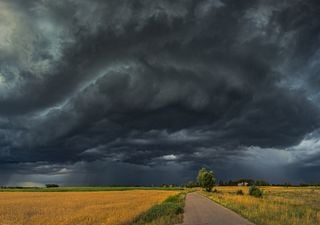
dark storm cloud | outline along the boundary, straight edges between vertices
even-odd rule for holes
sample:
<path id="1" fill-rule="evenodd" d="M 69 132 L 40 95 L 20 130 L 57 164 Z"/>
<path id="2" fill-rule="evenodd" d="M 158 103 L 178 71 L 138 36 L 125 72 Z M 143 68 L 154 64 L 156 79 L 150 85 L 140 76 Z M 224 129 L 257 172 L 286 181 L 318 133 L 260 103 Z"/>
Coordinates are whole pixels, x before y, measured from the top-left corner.
<path id="1" fill-rule="evenodd" d="M 279 171 L 294 166 L 302 167 L 308 163 L 308 146 L 300 151 L 297 158 L 295 149 L 309 139 L 308 135 L 313 134 L 316 141 L 319 136 L 315 131 L 319 128 L 318 68 L 320 27 L 316 16 L 320 9 L 316 1 L 234 1 L 230 0 L 132 1 L 73 1 L 1 1 L 0 7 L 1 22 L 0 47 L 0 167 L 9 174 L 21 174 L 26 165 L 29 174 L 51 174 L 61 170 L 74 175 L 80 164 L 89 171 L 99 170 L 93 165 L 108 164 L 118 164 L 125 168 L 135 166 L 144 171 L 167 166 L 173 170 L 178 165 L 188 171 L 192 171 L 201 165 L 212 166 L 224 176 L 241 176 L 241 174 L 227 172 L 231 161 L 242 160 L 252 165 L 238 164 L 244 174 L 255 166 L 253 158 L 263 162 L 260 152 L 269 152 L 276 159 Z M 253 176 L 264 174 L 268 165 L 259 167 Z M 304 175 L 299 172 L 294 172 L 299 178 Z M 282 157 L 281 151 L 290 152 Z M 317 166 L 319 161 L 310 159 Z M 144 179 L 152 179 L 147 174 Z M 60 179 L 73 179 L 68 176 Z M 312 179 L 319 179 L 315 174 Z M 70 169 L 65 168 L 66 163 Z"/>

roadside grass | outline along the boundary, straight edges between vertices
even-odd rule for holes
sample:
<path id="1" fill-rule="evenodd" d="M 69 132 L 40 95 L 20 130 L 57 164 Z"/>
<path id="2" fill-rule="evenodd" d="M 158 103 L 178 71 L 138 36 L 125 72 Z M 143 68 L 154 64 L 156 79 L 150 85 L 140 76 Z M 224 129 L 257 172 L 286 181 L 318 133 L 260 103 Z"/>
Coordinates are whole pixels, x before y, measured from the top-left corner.
<path id="1" fill-rule="evenodd" d="M 260 198 L 253 197 L 248 194 L 248 187 L 215 187 L 218 191 L 215 193 L 209 193 L 203 192 L 201 193 L 214 201 L 238 213 L 258 225 L 311 225 L 320 224 L 320 187 L 260 187 L 263 191 L 263 196 Z M 238 190 L 242 190 L 244 195 L 237 195 Z"/>
<path id="2" fill-rule="evenodd" d="M 183 220 L 183 210 L 185 203 L 186 192 L 182 192 L 178 194 L 173 196 L 168 197 L 165 201 L 159 204 L 155 205 L 147 211 L 137 218 L 136 222 L 129 224 L 132 225 L 171 225 L 181 223 Z"/>
<path id="3" fill-rule="evenodd" d="M 0 192 L 88 192 L 93 191 L 91 192 L 104 191 L 118 191 L 139 190 L 163 190 L 176 191 L 183 190 L 183 188 L 179 187 L 67 187 L 47 188 L 43 187 L 39 188 L 35 187 L 36 188 L 30 187 L 32 188 L 0 188 Z"/>

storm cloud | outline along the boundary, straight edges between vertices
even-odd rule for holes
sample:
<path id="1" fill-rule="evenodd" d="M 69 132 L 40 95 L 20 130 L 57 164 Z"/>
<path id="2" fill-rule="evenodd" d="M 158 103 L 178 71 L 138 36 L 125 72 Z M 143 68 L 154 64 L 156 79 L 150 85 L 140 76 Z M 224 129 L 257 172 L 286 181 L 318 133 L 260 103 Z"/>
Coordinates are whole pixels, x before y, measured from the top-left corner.
<path id="1" fill-rule="evenodd" d="M 248 176 L 279 182 L 290 180 L 299 182 L 318 181 L 320 177 L 316 172 L 320 167 L 320 129 L 319 93 L 320 23 L 318 19 L 320 7 L 316 0 L 267 1 L 259 0 L 240 1 L 232 0 L 158 0 L 130 0 L 62 0 L 52 1 L 46 0 L 12 1 L 0 0 L 0 176 L 4 184 L 27 182 L 59 182 L 66 185 L 127 184 L 149 184 L 171 182 L 184 182 L 193 177 L 199 166 L 208 166 L 215 170 L 221 179 L 238 178 Z M 159 174 L 157 179 L 153 178 L 152 173 Z"/>

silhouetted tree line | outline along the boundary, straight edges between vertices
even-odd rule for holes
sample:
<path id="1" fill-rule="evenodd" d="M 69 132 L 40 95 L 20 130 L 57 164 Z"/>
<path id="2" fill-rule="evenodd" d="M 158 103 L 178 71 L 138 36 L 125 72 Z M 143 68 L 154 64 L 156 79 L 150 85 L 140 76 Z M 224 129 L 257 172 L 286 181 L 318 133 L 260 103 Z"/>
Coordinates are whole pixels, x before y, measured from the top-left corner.
<path id="1" fill-rule="evenodd" d="M 242 179 L 238 179 L 240 180 L 231 181 L 233 180 L 226 181 L 220 180 L 218 183 L 219 186 L 238 186 L 239 183 L 247 183 L 249 187 L 250 186 L 254 185 L 257 186 L 280 186 L 289 187 L 293 186 L 297 187 L 312 186 L 320 186 L 320 183 L 308 183 L 292 184 L 288 182 L 280 183 L 270 183 L 264 180 L 243 179 Z"/>
<path id="2" fill-rule="evenodd" d="M 14 186 L 0 186 L 0 189 L 36 189 L 41 187 L 28 187 Z"/>
<path id="3" fill-rule="evenodd" d="M 238 186 L 238 184 L 246 184 L 248 186 L 256 185 L 259 186 L 268 186 L 269 184 L 269 183 L 263 180 L 258 180 L 256 181 L 252 179 L 244 178 L 242 179 L 232 181 L 234 180 L 225 181 L 221 180 L 220 180 L 218 184 L 220 186 Z"/>
<path id="4" fill-rule="evenodd" d="M 222 180 L 219 181 L 218 185 L 221 186 L 238 186 L 239 183 L 247 183 L 248 186 L 251 186 L 255 184 L 257 185 L 255 181 L 253 179 L 249 179 L 243 178 L 244 179 L 234 180 L 235 181 L 230 180 L 225 182 Z M 261 183 L 260 180 L 259 183 Z M 267 183 L 266 181 L 265 183 Z"/>
<path id="5" fill-rule="evenodd" d="M 175 184 L 162 184 L 161 187 L 167 188 L 180 187 L 179 185 Z"/>
<path id="6" fill-rule="evenodd" d="M 45 186 L 48 188 L 56 188 L 60 186 L 57 184 L 46 184 Z"/>
<path id="7" fill-rule="evenodd" d="M 196 181 L 188 181 L 185 185 L 186 188 L 189 188 L 200 187 L 199 183 Z"/>
<path id="8" fill-rule="evenodd" d="M 315 186 L 320 186 L 320 183 L 305 183 L 295 184 L 287 183 L 288 182 L 281 184 L 272 184 L 272 186 L 278 186 L 293 187 L 300 187 Z"/>
<path id="9" fill-rule="evenodd" d="M 262 186 L 270 186 L 270 185 L 267 181 L 261 180 L 256 180 L 256 181 L 252 179 L 247 179 L 243 178 L 243 179 L 236 180 L 232 181 L 233 180 L 225 181 L 221 180 L 216 184 L 219 186 L 238 186 L 238 184 L 247 184 L 247 186 L 253 186 L 251 185 Z M 189 188 L 200 187 L 200 186 L 199 182 L 195 181 L 190 181 L 185 184 L 185 187 Z"/>

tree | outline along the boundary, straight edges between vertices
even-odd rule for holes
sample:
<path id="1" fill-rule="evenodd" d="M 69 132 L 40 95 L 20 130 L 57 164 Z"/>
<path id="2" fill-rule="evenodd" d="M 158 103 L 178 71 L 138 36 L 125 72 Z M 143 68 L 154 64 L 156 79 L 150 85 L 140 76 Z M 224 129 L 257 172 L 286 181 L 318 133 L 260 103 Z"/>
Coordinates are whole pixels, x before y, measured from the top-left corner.
<path id="1" fill-rule="evenodd" d="M 208 192 L 210 192 L 215 184 L 215 176 L 213 172 L 205 168 L 201 168 L 198 173 L 198 175 L 197 180 L 200 186 Z"/>

